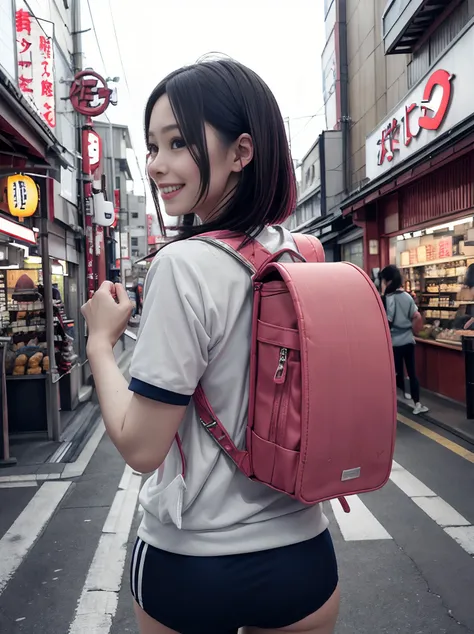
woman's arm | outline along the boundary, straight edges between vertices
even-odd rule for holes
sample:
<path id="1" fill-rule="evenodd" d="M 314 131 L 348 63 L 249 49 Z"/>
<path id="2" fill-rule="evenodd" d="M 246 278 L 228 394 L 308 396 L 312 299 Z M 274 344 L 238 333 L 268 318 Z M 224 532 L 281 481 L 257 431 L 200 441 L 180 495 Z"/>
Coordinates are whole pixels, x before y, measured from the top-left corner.
<path id="1" fill-rule="evenodd" d="M 170 448 L 184 415 L 186 407 L 159 402 L 133 393 L 129 391 L 127 382 L 117 366 L 113 351 L 113 347 L 125 328 L 131 311 L 131 305 L 124 287 L 106 282 L 82 309 L 91 333 L 88 343 L 87 351 L 105 426 L 111 439 L 125 460 L 132 468 L 144 473 L 155 470 L 162 464 Z M 113 298 L 116 291 L 117 301 Z"/>

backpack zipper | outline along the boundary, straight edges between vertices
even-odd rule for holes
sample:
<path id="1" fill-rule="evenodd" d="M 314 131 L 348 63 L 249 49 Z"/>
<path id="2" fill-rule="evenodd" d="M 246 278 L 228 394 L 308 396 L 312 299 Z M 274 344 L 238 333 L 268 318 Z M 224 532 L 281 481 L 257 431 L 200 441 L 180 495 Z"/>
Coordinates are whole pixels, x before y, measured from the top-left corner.
<path id="1" fill-rule="evenodd" d="M 276 425 L 275 443 L 282 445 L 282 432 L 285 428 L 285 421 L 288 413 L 288 409 L 290 397 L 291 381 L 291 368 L 289 365 L 286 374 L 286 381 L 282 388 L 282 392 L 279 410 Z"/>
<path id="2" fill-rule="evenodd" d="M 276 384 L 274 400 L 270 425 L 269 442 L 276 442 L 276 437 L 278 425 L 282 399 L 287 371 L 288 349 L 286 348 L 280 348 L 279 360 L 274 377 L 274 381 Z"/>
<path id="3" fill-rule="evenodd" d="M 275 373 L 274 378 L 275 383 L 284 383 L 285 381 L 287 368 L 288 350 L 287 348 L 280 348 L 280 353 L 278 365 Z"/>

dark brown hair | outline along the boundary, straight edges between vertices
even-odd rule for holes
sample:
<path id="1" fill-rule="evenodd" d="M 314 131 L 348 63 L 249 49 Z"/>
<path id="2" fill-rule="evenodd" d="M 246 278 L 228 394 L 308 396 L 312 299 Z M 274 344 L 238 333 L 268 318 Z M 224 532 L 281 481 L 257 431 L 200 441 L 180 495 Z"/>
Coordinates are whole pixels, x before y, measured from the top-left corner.
<path id="1" fill-rule="evenodd" d="M 153 91 L 146 106 L 145 115 L 145 132 L 147 141 L 152 110 L 159 98 L 166 93 L 183 138 L 200 172 L 200 200 L 204 199 L 208 191 L 210 182 L 210 166 L 204 126 L 206 122 L 214 128 L 225 142 L 232 143 L 243 133 L 247 133 L 253 138 L 254 150 L 253 159 L 243 170 L 236 188 L 207 221 L 201 225 L 193 225 L 189 219 L 179 227 L 179 238 L 184 238 L 208 231 L 219 230 L 233 231 L 252 237 L 258 234 L 265 226 L 280 223 L 290 216 L 296 206 L 296 185 L 294 171 L 283 120 L 277 103 L 271 91 L 258 75 L 246 67 L 231 59 L 214 59 L 200 62 L 177 70 L 166 77 Z M 151 183 L 154 201 L 158 203 L 155 183 Z"/>

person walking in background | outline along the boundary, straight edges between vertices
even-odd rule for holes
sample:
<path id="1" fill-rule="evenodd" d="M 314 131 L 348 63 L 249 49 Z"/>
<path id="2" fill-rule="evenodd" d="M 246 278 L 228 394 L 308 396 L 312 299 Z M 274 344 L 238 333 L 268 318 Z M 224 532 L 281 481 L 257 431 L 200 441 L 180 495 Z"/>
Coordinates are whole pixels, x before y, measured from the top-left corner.
<path id="1" fill-rule="evenodd" d="M 137 280 L 136 280 L 132 288 L 132 292 L 134 293 L 135 299 L 135 303 L 136 309 L 135 316 L 141 315 L 142 305 L 142 297 L 143 287 L 141 283 Z"/>
<path id="2" fill-rule="evenodd" d="M 474 264 L 470 264 L 467 269 L 464 281 L 463 286 L 458 294 L 457 299 L 459 303 L 459 310 L 457 311 L 454 323 L 454 327 L 460 330 L 474 330 Z"/>
<path id="3" fill-rule="evenodd" d="M 428 408 L 420 403 L 420 391 L 418 379 L 416 375 L 415 358 L 415 343 L 414 332 L 418 332 L 422 324 L 421 316 L 411 295 L 403 290 L 401 273 L 395 265 L 389 265 L 382 270 L 381 275 L 383 299 L 391 331 L 397 386 L 404 393 L 407 400 L 413 399 L 415 405 L 413 413 L 417 415 L 427 412 Z M 411 394 L 405 394 L 404 365 L 409 378 Z"/>

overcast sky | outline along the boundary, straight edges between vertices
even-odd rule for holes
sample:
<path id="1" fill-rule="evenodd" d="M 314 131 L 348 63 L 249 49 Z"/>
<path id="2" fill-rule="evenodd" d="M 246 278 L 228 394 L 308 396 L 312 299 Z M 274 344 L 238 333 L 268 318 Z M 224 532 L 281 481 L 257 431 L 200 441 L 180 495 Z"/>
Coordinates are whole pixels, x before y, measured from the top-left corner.
<path id="1" fill-rule="evenodd" d="M 181 0 L 162 2 L 155 0 L 89 0 L 101 53 L 93 30 L 83 35 L 83 45 L 86 65 L 108 76 L 119 76 L 119 105 L 106 111 L 113 122 L 128 125 L 139 162 L 144 165 L 143 111 L 146 100 L 153 87 L 170 71 L 193 62 L 205 53 L 217 51 L 231 56 L 255 70 L 266 82 L 274 93 L 284 117 L 290 117 L 290 124 L 293 158 L 301 159 L 325 125 L 322 95 L 321 54 L 324 43 L 323 4 L 322 0 Z M 87 0 L 82 1 L 82 29 L 93 28 Z M 136 191 L 141 187 L 137 169 L 133 171 L 137 180 Z M 115 38 L 111 10 L 114 18 L 120 53 Z"/>

